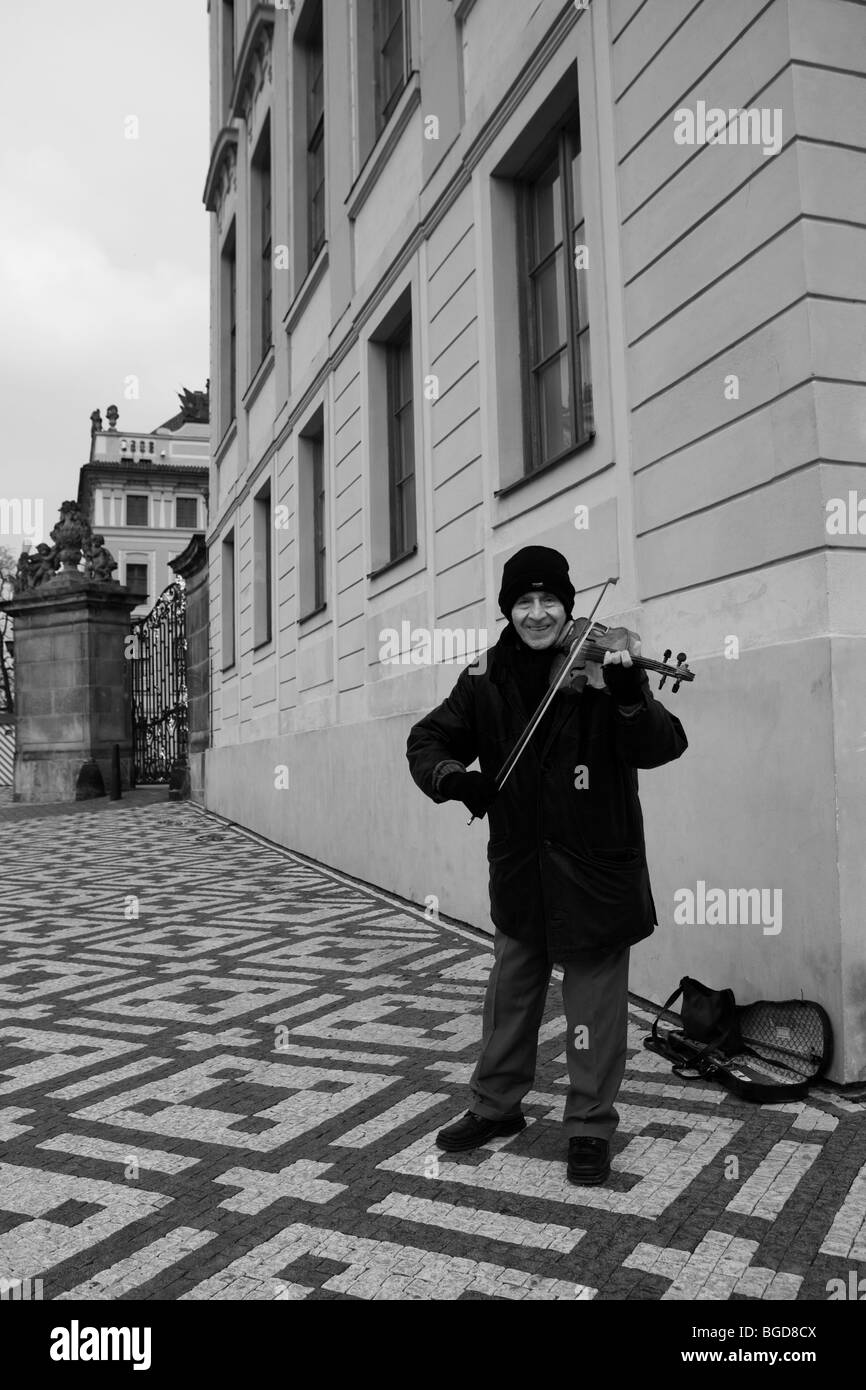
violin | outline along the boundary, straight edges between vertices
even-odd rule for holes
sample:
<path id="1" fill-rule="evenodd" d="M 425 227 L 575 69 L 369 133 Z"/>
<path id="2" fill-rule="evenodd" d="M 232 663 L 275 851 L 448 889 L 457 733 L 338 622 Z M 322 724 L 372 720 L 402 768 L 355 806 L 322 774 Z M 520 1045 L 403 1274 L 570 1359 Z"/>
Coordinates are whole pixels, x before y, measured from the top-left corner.
<path id="1" fill-rule="evenodd" d="M 632 664 L 639 668 L 661 674 L 660 690 L 669 678 L 674 680 L 671 691 L 677 693 L 682 681 L 694 681 L 695 676 L 686 663 L 687 655 L 684 651 L 677 654 L 676 665 L 669 664 L 672 651 L 667 649 L 661 662 L 639 655 L 632 655 Z M 555 645 L 558 650 L 568 651 L 576 638 L 584 631 L 589 620 L 581 617 L 567 623 Z M 582 645 L 580 653 L 581 660 L 602 664 L 606 652 L 622 649 L 601 642 L 589 640 Z M 590 628 L 589 637 L 604 636 L 615 639 L 622 634 L 627 636 L 628 630 L 624 628 L 610 628 L 596 622 Z"/>

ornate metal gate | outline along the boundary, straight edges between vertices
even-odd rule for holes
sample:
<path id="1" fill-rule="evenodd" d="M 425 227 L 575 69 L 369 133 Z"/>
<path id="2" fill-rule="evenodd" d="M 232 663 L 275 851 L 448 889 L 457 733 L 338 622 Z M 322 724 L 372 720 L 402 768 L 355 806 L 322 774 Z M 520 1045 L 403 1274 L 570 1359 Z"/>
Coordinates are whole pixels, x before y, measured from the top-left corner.
<path id="1" fill-rule="evenodd" d="M 133 736 L 133 784 L 168 782 L 173 766 L 187 764 L 188 736 L 187 645 L 186 640 L 186 596 L 182 585 L 174 582 L 164 590 L 149 613 L 132 625 L 131 682 Z"/>

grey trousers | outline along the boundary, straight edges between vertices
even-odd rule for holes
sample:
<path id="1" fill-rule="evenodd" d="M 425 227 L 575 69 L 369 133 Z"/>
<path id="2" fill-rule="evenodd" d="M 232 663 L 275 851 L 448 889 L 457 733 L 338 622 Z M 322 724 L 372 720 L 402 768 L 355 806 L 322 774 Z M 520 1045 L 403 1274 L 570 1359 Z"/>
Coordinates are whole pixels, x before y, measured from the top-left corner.
<path id="1" fill-rule="evenodd" d="M 577 961 L 563 962 L 562 995 L 567 1027 L 566 1054 L 570 1084 L 565 1100 L 563 1121 L 567 1138 L 582 1135 L 610 1139 L 620 1121 L 614 1103 L 624 1075 L 627 1047 L 629 947 L 612 952 L 587 952 Z M 516 940 L 496 930 L 494 940 L 494 959 L 485 994 L 481 1051 L 470 1081 L 471 1111 L 486 1118 L 503 1118 L 521 1114 L 521 1102 L 534 1083 L 539 1033 L 552 967 L 545 950 Z"/>

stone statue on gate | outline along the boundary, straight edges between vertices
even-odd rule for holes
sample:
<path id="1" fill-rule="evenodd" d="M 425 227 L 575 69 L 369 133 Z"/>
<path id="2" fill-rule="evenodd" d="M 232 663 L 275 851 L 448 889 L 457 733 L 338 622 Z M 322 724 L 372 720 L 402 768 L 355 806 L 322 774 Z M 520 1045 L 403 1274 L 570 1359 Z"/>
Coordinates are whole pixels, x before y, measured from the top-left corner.
<path id="1" fill-rule="evenodd" d="M 14 587 L 16 593 L 34 589 L 51 580 L 59 573 L 69 577 L 80 572 L 79 567 L 84 560 L 84 573 L 80 577 L 91 581 L 117 583 L 111 576 L 118 567 L 116 561 L 104 543 L 104 535 L 93 533 L 89 522 L 75 501 L 66 501 L 61 506 L 59 519 L 50 534 L 55 545 L 40 543 L 34 551 L 23 550 L 17 563 Z"/>
<path id="2" fill-rule="evenodd" d="M 60 507 L 60 518 L 50 533 L 52 539 L 56 543 L 59 563 L 63 571 L 68 572 L 77 569 L 82 557 L 83 548 L 91 541 L 91 527 L 75 501 L 65 501 Z"/>
<path id="3" fill-rule="evenodd" d="M 85 547 L 84 553 L 85 563 L 85 572 L 88 578 L 100 581 L 112 581 L 112 572 L 118 568 L 117 563 L 104 544 L 104 534 L 93 534 Z"/>
<path id="4" fill-rule="evenodd" d="M 57 568 L 57 549 L 44 543 L 38 544 L 34 552 L 23 550 L 17 564 L 14 588 L 15 593 L 26 591 L 37 587 L 52 578 Z"/>

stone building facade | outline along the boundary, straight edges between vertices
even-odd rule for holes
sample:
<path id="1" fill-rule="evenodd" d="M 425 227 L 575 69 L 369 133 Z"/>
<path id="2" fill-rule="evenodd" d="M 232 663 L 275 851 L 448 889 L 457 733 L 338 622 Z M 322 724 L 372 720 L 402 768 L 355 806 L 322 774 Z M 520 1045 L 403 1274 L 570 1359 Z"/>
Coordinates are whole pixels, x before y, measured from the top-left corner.
<path id="1" fill-rule="evenodd" d="M 423 633 L 498 634 L 497 587 L 504 559 L 525 543 L 551 544 L 568 554 L 583 613 L 609 574 L 620 580 L 599 617 L 640 631 L 647 656 L 685 649 L 698 679 L 674 698 L 691 743 L 682 761 L 640 777 L 659 929 L 632 955 L 632 990 L 658 1000 L 687 972 L 743 997 L 816 997 L 829 1008 L 837 1035 L 836 1080 L 866 1077 L 866 817 L 862 794 L 866 657 L 864 609 L 863 392 L 866 363 L 866 8 L 840 0 L 567 0 L 293 0 L 281 6 L 210 0 L 212 151 L 204 198 L 212 216 L 212 450 L 209 535 L 213 732 L 204 775 L 207 805 L 267 836 L 412 900 L 488 929 L 484 826 L 467 827 L 463 808 L 426 802 L 409 778 L 404 753 L 408 727 L 452 688 L 459 666 L 412 655 Z M 404 660 L 382 660 L 384 634 L 397 633 Z"/>

